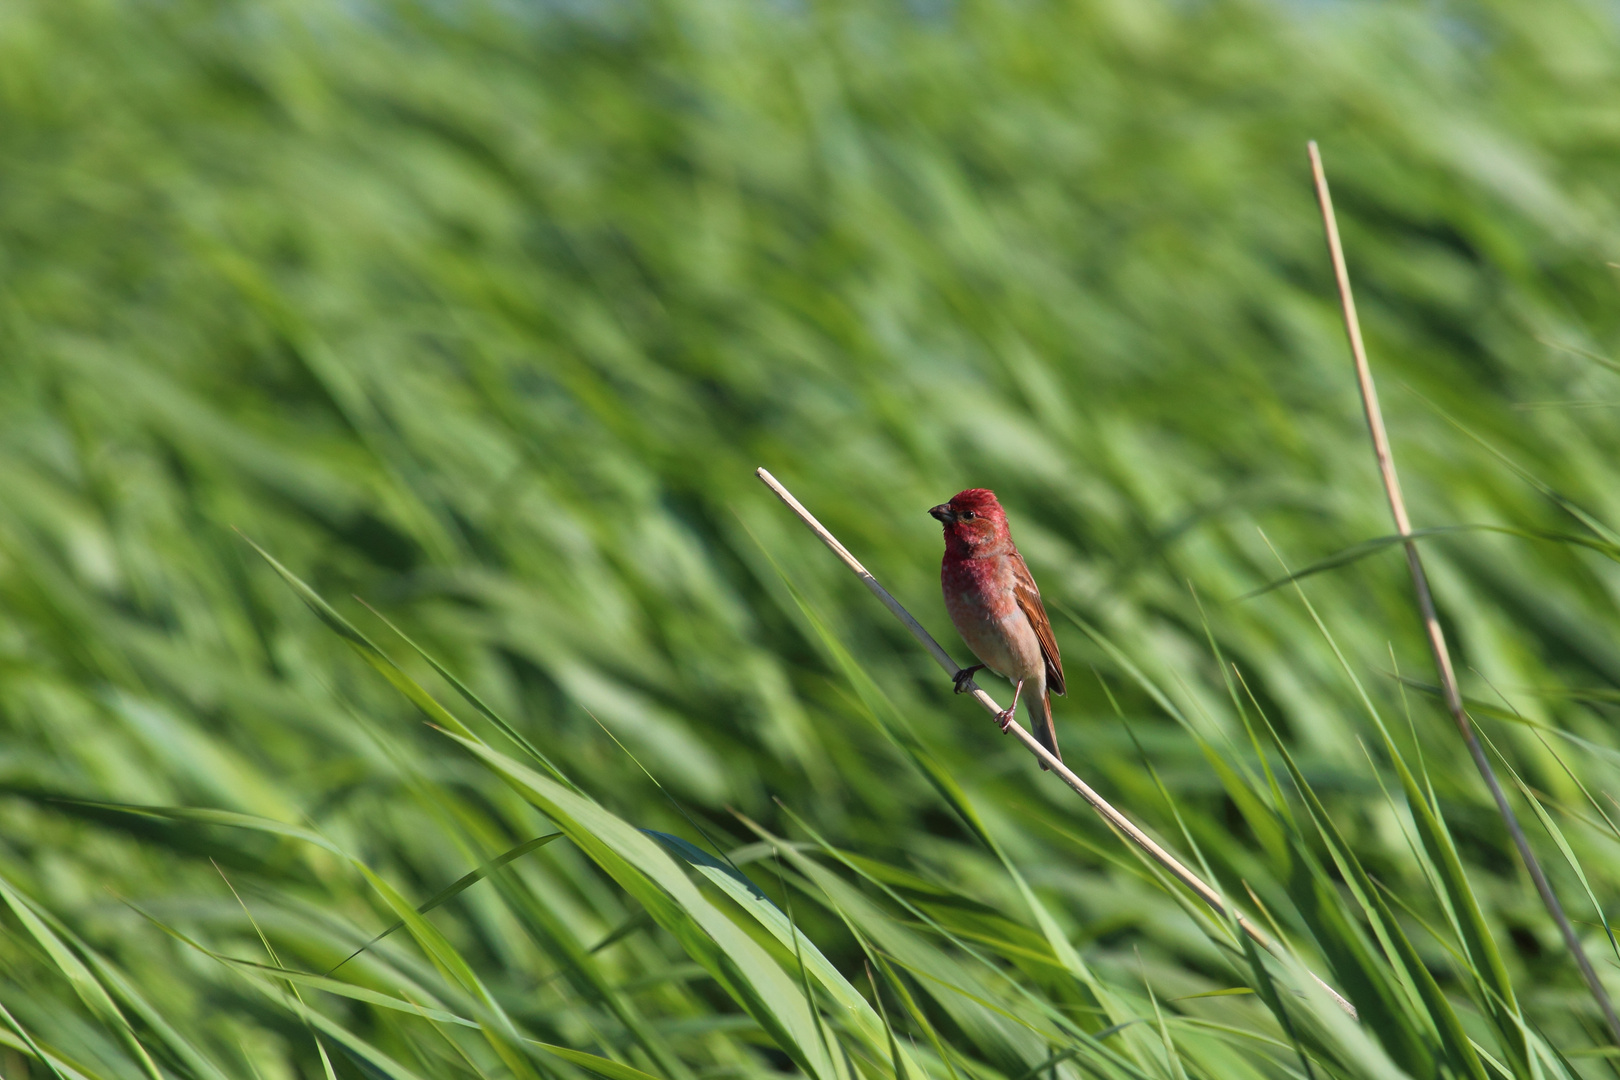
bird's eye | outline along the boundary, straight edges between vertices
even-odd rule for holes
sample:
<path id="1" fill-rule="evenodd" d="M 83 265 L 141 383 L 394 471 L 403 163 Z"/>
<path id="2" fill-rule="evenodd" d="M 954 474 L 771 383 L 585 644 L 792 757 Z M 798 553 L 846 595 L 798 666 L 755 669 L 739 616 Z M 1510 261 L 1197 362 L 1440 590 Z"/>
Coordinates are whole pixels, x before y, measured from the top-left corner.
<path id="1" fill-rule="evenodd" d="M 974 511 L 968 510 L 961 513 L 960 517 L 965 520 L 972 520 L 977 516 Z"/>

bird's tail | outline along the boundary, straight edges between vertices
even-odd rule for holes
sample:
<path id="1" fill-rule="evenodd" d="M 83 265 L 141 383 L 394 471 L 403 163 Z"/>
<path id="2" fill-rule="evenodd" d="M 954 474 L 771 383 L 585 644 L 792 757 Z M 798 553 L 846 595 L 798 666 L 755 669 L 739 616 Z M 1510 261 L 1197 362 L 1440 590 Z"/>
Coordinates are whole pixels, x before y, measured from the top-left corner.
<path id="1" fill-rule="evenodd" d="M 1056 736 L 1050 706 L 1050 692 L 1044 691 L 1032 700 L 1030 710 L 1032 735 L 1055 757 L 1061 761 L 1062 757 L 1057 745 Z M 1043 760 L 1040 765 L 1044 771 L 1049 769 Z"/>

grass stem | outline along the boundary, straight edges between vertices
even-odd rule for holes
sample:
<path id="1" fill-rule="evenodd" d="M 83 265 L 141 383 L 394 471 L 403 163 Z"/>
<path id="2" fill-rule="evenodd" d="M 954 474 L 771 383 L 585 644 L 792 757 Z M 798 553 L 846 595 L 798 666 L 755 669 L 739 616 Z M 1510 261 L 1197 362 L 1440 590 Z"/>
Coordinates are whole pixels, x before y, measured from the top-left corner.
<path id="1" fill-rule="evenodd" d="M 1439 676 L 1445 703 L 1481 776 L 1486 785 L 1545 906 L 1558 928 L 1607 1024 L 1612 1039 L 1620 1046 L 1620 1022 L 1608 995 L 1544 873 L 1476 735 L 1462 699 L 1446 640 L 1436 610 L 1403 498 L 1360 327 L 1329 190 L 1319 149 L 1314 139 L 1308 143 L 1308 152 L 1350 349 L 1380 474 L 1397 530 L 1401 536 L 1425 631 Z"/>

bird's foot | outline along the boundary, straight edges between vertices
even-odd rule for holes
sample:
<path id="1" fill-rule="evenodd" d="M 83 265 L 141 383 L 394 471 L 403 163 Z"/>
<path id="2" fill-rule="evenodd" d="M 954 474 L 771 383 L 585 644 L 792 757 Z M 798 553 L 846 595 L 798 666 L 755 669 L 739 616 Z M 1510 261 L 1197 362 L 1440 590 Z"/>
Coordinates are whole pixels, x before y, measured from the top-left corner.
<path id="1" fill-rule="evenodd" d="M 958 670 L 954 677 L 954 685 L 955 693 L 961 694 L 966 692 L 974 674 L 978 671 L 984 669 L 985 665 L 980 664 Z"/>
<path id="2" fill-rule="evenodd" d="M 1009 726 L 1013 723 L 1014 717 L 1014 710 L 1010 708 L 1001 711 L 996 714 L 995 718 L 1003 734 L 1007 734 Z"/>

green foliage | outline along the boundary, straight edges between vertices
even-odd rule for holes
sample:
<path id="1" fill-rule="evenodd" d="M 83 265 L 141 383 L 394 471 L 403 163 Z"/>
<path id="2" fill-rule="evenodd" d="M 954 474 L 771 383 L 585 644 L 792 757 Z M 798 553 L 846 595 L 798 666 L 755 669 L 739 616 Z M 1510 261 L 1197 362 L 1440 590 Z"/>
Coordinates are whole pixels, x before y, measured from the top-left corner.
<path id="1" fill-rule="evenodd" d="M 1305 139 L 1322 142 L 1402 477 L 1468 697 L 1534 844 L 1603 977 L 1620 990 L 1611 920 L 1620 883 L 1620 494 L 1617 87 L 1620 34 L 1608 5 L 1244 2 L 601 3 L 17 0 L 0 13 L 0 1075 L 38 1078 L 408 1078 L 942 1080 L 1603 1077 L 1617 1068 L 1598 1018 L 1439 702 L 1356 400 L 1304 161 Z M 1285 944 L 1270 956 L 1144 861 L 1004 738 L 751 475 L 767 465 L 964 661 L 937 598 L 938 533 L 925 508 L 972 484 L 997 489 L 1057 620 L 1071 691 L 1055 708 L 1067 760 Z M 1340 1012 L 1311 971 L 1356 1002 L 1360 1023 Z"/>

